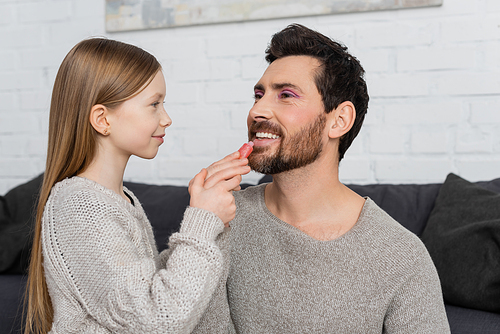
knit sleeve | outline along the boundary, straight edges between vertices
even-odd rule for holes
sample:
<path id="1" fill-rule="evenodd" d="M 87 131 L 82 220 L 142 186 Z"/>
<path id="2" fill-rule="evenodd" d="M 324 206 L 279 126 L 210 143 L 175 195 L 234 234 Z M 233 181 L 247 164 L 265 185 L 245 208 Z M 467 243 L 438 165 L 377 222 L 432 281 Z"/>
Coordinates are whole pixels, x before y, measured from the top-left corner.
<path id="1" fill-rule="evenodd" d="M 413 334 L 417 333 L 428 334 L 443 334 L 450 333 L 450 330 L 445 311 L 439 279 L 437 272 L 431 259 L 424 248 L 416 260 L 413 270 L 397 291 L 386 314 L 383 333 L 392 334 Z"/>
<path id="2" fill-rule="evenodd" d="M 230 315 L 227 293 L 227 279 L 229 272 L 230 252 L 231 248 L 230 241 L 230 232 L 231 228 L 225 228 L 224 233 L 222 233 L 217 237 L 216 242 L 223 255 L 223 272 L 213 295 L 205 311 L 198 324 L 191 334 L 203 334 L 207 333 L 214 334 L 225 334 L 232 333 L 230 330 L 234 328 L 231 320 Z"/>
<path id="3" fill-rule="evenodd" d="M 74 196 L 65 199 L 57 211 L 52 212 L 45 227 L 44 258 L 52 263 L 55 270 L 47 275 L 49 288 L 52 280 L 57 280 L 56 285 L 68 285 L 69 292 L 96 323 L 114 333 L 188 333 L 196 326 L 216 287 L 222 271 L 222 255 L 214 240 L 223 229 L 223 222 L 215 215 L 207 211 L 190 208 L 186 212 L 180 232 L 173 235 L 170 240 L 171 249 L 165 268 L 158 268 L 154 253 L 151 249 L 141 225 L 127 212 L 114 203 L 108 203 L 100 198 L 83 198 Z"/>

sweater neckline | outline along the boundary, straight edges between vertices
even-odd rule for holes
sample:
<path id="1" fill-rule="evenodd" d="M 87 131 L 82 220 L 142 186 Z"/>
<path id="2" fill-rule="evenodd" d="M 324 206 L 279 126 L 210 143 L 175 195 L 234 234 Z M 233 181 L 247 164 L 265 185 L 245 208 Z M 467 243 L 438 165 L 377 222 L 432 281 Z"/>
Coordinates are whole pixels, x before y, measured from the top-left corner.
<path id="1" fill-rule="evenodd" d="M 103 193 L 114 200 L 118 203 L 125 206 L 132 214 L 138 218 L 141 216 L 142 208 L 139 201 L 133 193 L 124 186 L 123 187 L 126 196 L 130 197 L 134 204 L 130 203 L 121 196 L 112 190 L 108 188 L 93 180 L 83 177 L 79 176 L 75 176 L 67 179 L 68 181 L 73 180 L 76 182 L 80 182 Z"/>
<path id="2" fill-rule="evenodd" d="M 364 227 L 366 219 L 364 219 L 374 202 L 368 197 L 363 197 L 365 201 L 359 216 L 354 226 L 340 237 L 330 240 L 319 240 L 309 235 L 298 228 L 276 217 L 267 207 L 265 203 L 265 190 L 267 183 L 259 186 L 258 199 L 259 205 L 264 214 L 274 223 L 282 228 L 284 228 L 298 237 L 319 244 L 330 244 L 343 243 L 356 236 Z"/>

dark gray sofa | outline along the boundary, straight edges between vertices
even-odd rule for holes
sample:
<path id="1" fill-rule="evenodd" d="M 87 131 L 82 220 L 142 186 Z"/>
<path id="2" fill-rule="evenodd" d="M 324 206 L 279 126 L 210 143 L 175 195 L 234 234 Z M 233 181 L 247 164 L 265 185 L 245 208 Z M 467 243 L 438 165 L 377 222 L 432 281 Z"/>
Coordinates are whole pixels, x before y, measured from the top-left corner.
<path id="1" fill-rule="evenodd" d="M 30 245 L 29 233 L 33 220 L 33 214 L 37 191 L 40 187 L 42 175 L 35 179 L 13 189 L 0 199 L 0 333 L 19 333 L 21 326 L 22 302 L 25 280 L 25 273 Z M 351 189 L 363 196 L 368 196 L 399 222 L 414 233 L 420 236 L 425 228 L 442 184 L 400 185 L 378 184 L 376 185 L 350 185 Z M 135 193 L 141 202 L 153 226 L 159 250 L 165 249 L 168 237 L 172 232 L 177 230 L 185 208 L 189 202 L 187 187 L 150 185 L 126 182 L 125 186 Z M 500 314 L 451 304 L 447 302 L 446 309 L 453 334 L 477 334 L 500 333 Z M 500 194 L 500 178 L 487 182 L 479 182 L 475 184 Z M 271 177 L 264 177 L 259 183 L 269 181 Z M 243 189 L 249 185 L 242 185 Z"/>

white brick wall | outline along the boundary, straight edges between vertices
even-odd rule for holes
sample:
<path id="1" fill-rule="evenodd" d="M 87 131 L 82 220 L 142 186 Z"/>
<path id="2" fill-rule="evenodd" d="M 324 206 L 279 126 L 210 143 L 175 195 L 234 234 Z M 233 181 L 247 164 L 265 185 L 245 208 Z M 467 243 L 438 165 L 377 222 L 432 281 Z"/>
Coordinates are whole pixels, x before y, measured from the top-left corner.
<path id="1" fill-rule="evenodd" d="M 0 0 L 0 194 L 42 172 L 44 168 L 49 104 L 52 84 L 60 62 L 72 46 L 82 39 L 91 36 L 106 36 L 138 45 L 155 54 L 162 63 L 167 81 L 166 106 L 173 122 L 158 156 L 152 162 L 132 158 L 126 172 L 126 179 L 141 182 L 184 185 L 203 167 L 236 149 L 246 140 L 246 115 L 252 104 L 252 88 L 265 69 L 264 52 L 271 35 L 292 22 L 302 23 L 346 44 L 366 68 L 371 101 L 365 125 L 341 165 L 341 179 L 347 183 L 410 183 L 441 182 L 450 171 L 472 180 L 483 180 L 500 177 L 500 2 L 496 0 L 445 0 L 441 7 L 335 15 L 115 33 L 105 33 L 105 0 Z M 244 181 L 255 182 L 260 176 L 252 173 Z"/>

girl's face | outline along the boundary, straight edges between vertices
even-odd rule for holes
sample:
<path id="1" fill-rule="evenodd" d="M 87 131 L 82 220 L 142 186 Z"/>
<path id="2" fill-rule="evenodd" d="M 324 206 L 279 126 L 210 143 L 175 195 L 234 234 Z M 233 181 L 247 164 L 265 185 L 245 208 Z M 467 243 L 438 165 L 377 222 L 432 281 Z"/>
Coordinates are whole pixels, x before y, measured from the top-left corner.
<path id="1" fill-rule="evenodd" d="M 110 135 L 107 137 L 111 140 L 113 153 L 127 157 L 134 155 L 147 159 L 151 159 L 155 157 L 158 151 L 159 146 L 163 143 L 163 138 L 165 134 L 165 129 L 173 123 L 165 110 L 163 105 L 166 92 L 166 87 L 164 77 L 160 70 L 151 82 L 142 92 L 130 99 L 124 102 L 108 116 L 110 123 Z"/>

